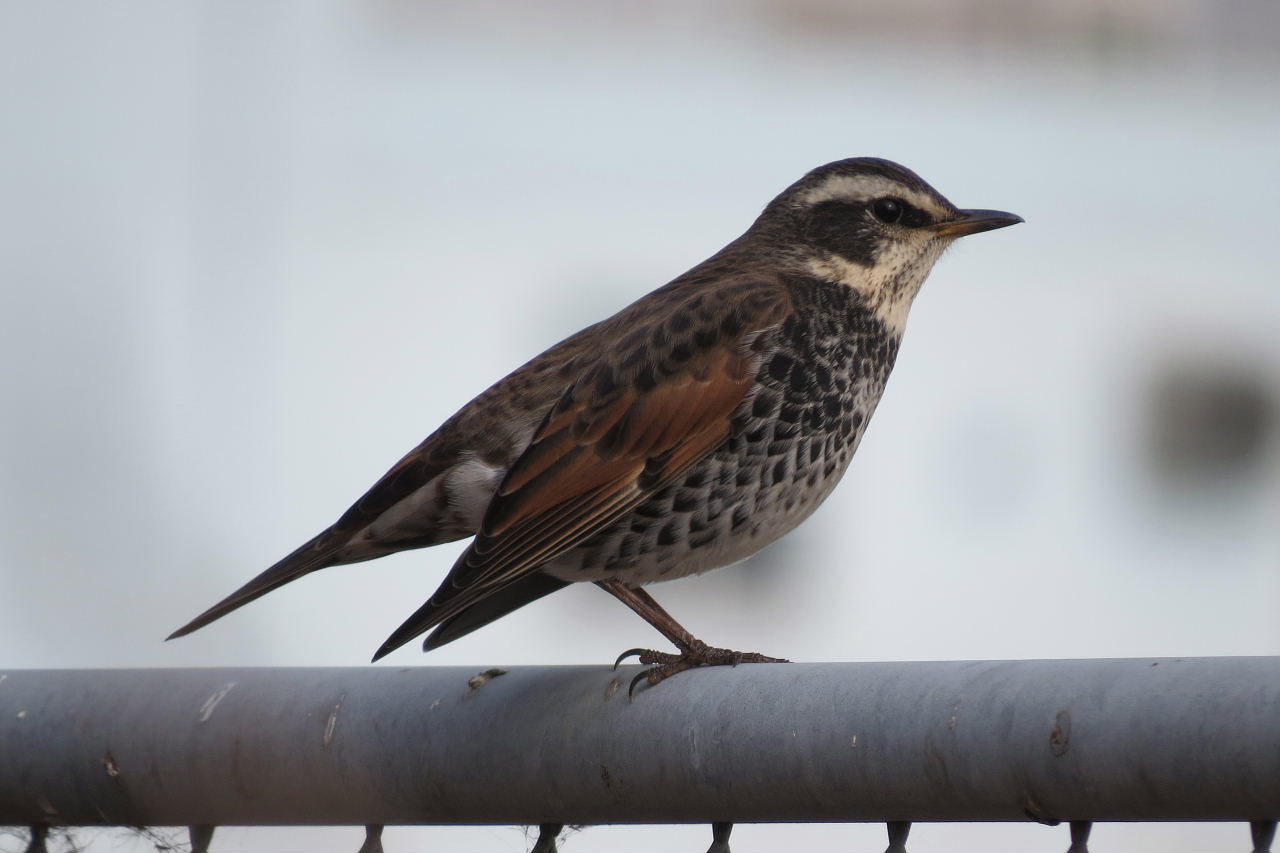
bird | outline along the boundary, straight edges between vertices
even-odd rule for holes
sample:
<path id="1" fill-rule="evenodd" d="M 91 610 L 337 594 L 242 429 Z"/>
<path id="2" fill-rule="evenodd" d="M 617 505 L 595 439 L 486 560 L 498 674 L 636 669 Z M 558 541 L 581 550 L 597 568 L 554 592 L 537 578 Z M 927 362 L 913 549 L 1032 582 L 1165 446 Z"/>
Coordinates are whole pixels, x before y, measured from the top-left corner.
<path id="1" fill-rule="evenodd" d="M 645 667 L 632 683 L 654 684 L 694 667 L 782 661 L 759 653 L 715 648 L 694 637 L 642 587 L 737 563 L 794 529 L 824 501 L 849 466 L 894 365 L 912 302 L 941 253 L 958 238 L 1021 223 L 1022 217 L 999 210 L 959 209 L 915 173 L 889 160 L 858 156 L 815 167 L 769 202 L 746 231 L 708 259 L 612 316 L 567 337 L 482 392 L 394 465 L 336 522 L 169 636 L 182 637 L 307 573 L 474 536 L 438 588 L 375 652 L 374 662 L 428 631 L 423 650 L 433 650 L 574 582 L 594 582 L 658 630 L 678 652 L 631 648 L 614 663 L 636 655 Z"/>

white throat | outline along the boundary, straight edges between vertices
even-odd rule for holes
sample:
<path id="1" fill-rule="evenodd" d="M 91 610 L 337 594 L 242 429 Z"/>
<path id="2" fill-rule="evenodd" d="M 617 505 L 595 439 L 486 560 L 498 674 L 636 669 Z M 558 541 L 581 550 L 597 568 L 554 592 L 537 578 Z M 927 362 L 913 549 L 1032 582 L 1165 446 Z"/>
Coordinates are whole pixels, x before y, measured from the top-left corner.
<path id="1" fill-rule="evenodd" d="M 854 263 L 834 254 L 807 262 L 807 272 L 821 279 L 849 287 L 858 292 L 875 315 L 892 334 L 900 338 L 905 329 L 908 313 L 914 299 L 935 263 L 949 242 L 933 238 L 925 248 L 907 243 L 896 243 L 877 256 L 875 265 L 868 267 Z"/>

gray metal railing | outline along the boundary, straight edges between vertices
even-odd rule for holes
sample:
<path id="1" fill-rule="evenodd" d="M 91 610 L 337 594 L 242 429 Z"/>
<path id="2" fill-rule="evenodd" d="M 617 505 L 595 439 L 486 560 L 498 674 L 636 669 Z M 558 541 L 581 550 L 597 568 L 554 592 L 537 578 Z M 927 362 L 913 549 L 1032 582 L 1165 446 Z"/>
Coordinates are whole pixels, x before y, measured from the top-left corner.
<path id="1" fill-rule="evenodd" d="M 626 686 L 638 667 L 525 667 L 481 672 L 468 668 L 0 670 L 0 824 L 180 826 L 254 825 L 541 824 L 552 839 L 560 824 L 716 823 L 724 849 L 733 822 L 887 822 L 900 850 L 912 821 L 1069 821 L 1081 850 L 1091 821 L 1251 821 L 1257 849 L 1266 849 L 1280 810 L 1280 657 L 1031 661 L 749 665 L 685 673 L 628 699 Z"/>

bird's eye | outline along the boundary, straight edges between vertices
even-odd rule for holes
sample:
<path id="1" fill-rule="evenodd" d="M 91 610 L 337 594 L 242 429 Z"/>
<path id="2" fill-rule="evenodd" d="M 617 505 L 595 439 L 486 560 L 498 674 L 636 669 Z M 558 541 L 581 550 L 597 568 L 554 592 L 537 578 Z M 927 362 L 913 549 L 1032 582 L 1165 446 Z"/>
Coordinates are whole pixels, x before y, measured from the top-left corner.
<path id="1" fill-rule="evenodd" d="M 887 224 L 892 224 L 899 221 L 903 213 L 903 203 L 893 197 L 884 197 L 874 201 L 872 205 L 872 212 L 876 219 Z"/>

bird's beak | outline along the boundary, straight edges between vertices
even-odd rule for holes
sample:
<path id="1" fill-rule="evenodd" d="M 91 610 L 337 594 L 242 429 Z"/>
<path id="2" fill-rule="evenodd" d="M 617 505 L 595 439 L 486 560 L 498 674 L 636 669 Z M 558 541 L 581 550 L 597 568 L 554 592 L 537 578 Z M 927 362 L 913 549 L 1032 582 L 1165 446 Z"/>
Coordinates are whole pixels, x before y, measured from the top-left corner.
<path id="1" fill-rule="evenodd" d="M 968 209 L 959 211 L 956 218 L 933 225 L 932 229 L 937 235 L 952 238 L 993 230 L 1024 222 L 1023 218 L 1014 214 L 996 210 Z"/>

